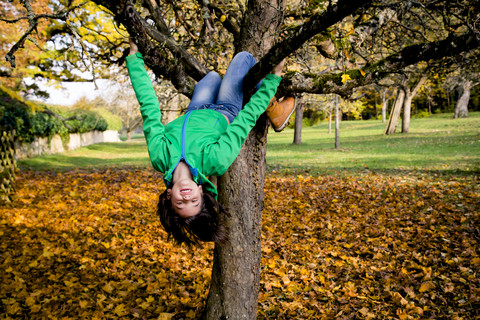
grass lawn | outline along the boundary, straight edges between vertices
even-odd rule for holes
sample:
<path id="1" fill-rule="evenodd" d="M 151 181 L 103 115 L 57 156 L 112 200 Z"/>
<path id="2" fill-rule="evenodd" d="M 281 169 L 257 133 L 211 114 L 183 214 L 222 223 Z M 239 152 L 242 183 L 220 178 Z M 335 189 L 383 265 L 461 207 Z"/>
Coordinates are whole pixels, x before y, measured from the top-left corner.
<path id="1" fill-rule="evenodd" d="M 384 135 L 385 124 L 378 120 L 358 121 L 343 121 L 340 125 L 340 147 L 337 151 L 334 147 L 335 137 L 335 131 L 333 123 L 332 133 L 328 134 L 328 123 L 324 122 L 317 126 L 304 128 L 302 132 L 302 145 L 293 145 L 293 129 L 288 129 L 281 133 L 270 132 L 268 137 L 267 152 L 267 163 L 270 169 L 286 173 L 307 172 L 314 174 L 343 170 L 354 171 L 367 169 L 385 171 L 398 170 L 413 171 L 411 170 L 467 173 L 480 171 L 480 113 L 472 113 L 470 118 L 453 120 L 451 114 L 436 115 L 428 118 L 412 119 L 409 134 Z"/>
<path id="2" fill-rule="evenodd" d="M 293 173 L 309 173 L 313 175 L 331 172 L 355 172 L 367 170 L 392 171 L 435 171 L 445 173 L 478 173 L 480 169 L 480 113 L 471 113 L 469 118 L 452 120 L 452 114 L 443 114 L 421 119 L 411 119 L 411 132 L 407 134 L 384 135 L 385 124 L 378 120 L 358 121 L 343 121 L 340 125 L 340 147 L 337 151 L 334 147 L 335 132 L 328 134 L 328 125 L 325 121 L 316 126 L 303 128 L 301 145 L 292 145 L 294 129 L 287 129 L 280 134 L 270 130 L 267 147 L 267 165 L 270 172 Z M 19 168 L 39 170 L 52 169 L 62 171 L 77 168 L 124 166 L 150 167 L 146 145 L 141 136 L 129 142 L 96 144 L 60 154 L 43 156 L 19 161 Z"/>

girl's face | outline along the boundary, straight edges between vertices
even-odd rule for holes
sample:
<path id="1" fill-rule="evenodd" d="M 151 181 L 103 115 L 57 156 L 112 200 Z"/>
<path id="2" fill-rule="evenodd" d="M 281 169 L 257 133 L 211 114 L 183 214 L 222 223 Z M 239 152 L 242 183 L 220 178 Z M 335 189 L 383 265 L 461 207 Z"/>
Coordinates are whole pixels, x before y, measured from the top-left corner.
<path id="1" fill-rule="evenodd" d="M 173 185 L 171 189 L 167 189 L 167 199 L 171 199 L 172 206 L 178 215 L 183 218 L 187 218 L 198 214 L 202 207 L 203 195 L 202 185 L 197 185 L 193 180 L 189 179 L 184 179 L 178 181 Z"/>

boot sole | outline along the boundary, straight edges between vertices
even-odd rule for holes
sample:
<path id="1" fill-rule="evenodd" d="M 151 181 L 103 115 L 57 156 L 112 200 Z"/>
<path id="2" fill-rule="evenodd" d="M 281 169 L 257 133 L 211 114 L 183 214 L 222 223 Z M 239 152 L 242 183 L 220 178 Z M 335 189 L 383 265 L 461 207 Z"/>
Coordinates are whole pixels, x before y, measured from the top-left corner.
<path id="1" fill-rule="evenodd" d="M 284 122 L 280 127 L 276 128 L 275 128 L 272 123 L 272 126 L 275 132 L 279 132 L 283 131 L 283 130 L 287 125 L 291 116 L 296 109 L 297 99 L 294 99 L 294 106 Z"/>

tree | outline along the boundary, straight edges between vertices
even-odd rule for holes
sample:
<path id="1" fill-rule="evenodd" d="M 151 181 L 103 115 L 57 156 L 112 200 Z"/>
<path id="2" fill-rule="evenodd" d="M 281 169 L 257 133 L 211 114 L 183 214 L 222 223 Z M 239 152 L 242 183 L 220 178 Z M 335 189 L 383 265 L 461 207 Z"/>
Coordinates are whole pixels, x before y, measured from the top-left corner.
<path id="1" fill-rule="evenodd" d="M 418 79 L 412 79 L 404 76 L 400 83 L 398 85 L 396 100 L 389 119 L 385 132 L 387 134 L 394 134 L 399 120 L 401 111 L 403 110 L 402 125 L 402 133 L 408 133 L 410 128 L 411 105 L 413 98 L 417 93 L 420 88 L 425 82 L 427 78 L 427 75 L 423 75 Z"/>
<path id="2" fill-rule="evenodd" d="M 303 96 L 302 96 L 297 97 L 295 116 L 294 135 L 293 145 L 294 144 L 301 144 L 302 142 L 302 137 L 303 117 L 303 113 L 304 109 L 305 101 Z"/>
<path id="3" fill-rule="evenodd" d="M 149 67 L 158 78 L 169 80 L 180 94 L 191 96 L 195 82 L 201 79 L 210 69 L 223 70 L 235 52 L 248 49 L 259 61 L 245 78 L 245 84 L 250 89 L 284 58 L 299 50 L 339 60 L 334 66 L 315 65 L 302 71 L 293 71 L 286 74 L 279 89 L 279 96 L 289 93 L 337 94 L 348 99 L 356 88 L 377 82 L 385 77 L 422 61 L 438 60 L 477 48 L 479 43 L 478 24 L 472 23 L 480 9 L 479 0 L 461 1 L 394 1 L 350 0 L 298 2 L 251 0 L 246 2 L 149 0 L 139 1 L 136 7 L 126 0 L 113 1 L 95 0 L 96 4 L 104 8 L 135 40 Z M 207 319 L 255 319 L 260 275 L 260 233 L 263 190 L 266 167 L 265 163 L 267 119 L 262 117 L 247 139 L 239 156 L 227 173 L 219 178 L 219 200 L 227 206 L 231 215 L 224 218 L 230 240 L 227 244 L 215 247 L 212 280 L 205 313 Z M 102 43 L 101 51 L 113 50 L 108 57 L 95 54 L 97 58 L 110 63 L 121 56 L 118 49 L 125 39 L 112 39 L 109 44 Z M 77 2 L 68 2 L 65 11 Z M 9 55 L 14 55 L 17 50 L 11 50 Z M 96 53 L 86 46 L 87 52 Z"/>
<path id="4" fill-rule="evenodd" d="M 458 91 L 462 92 L 461 93 L 460 97 L 457 101 L 454 114 L 454 118 L 463 118 L 468 117 L 468 104 L 470 97 L 470 93 L 471 89 L 474 85 L 472 80 L 468 79 L 464 79 L 459 87 L 462 89 Z"/>

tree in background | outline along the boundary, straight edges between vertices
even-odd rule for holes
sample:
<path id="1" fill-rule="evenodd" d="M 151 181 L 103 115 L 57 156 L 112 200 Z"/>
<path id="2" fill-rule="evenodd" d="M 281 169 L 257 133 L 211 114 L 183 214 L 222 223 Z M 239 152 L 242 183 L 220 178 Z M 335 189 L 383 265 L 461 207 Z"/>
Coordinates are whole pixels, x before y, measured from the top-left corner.
<path id="1" fill-rule="evenodd" d="M 477 49 L 480 40 L 477 20 L 480 8 L 480 0 L 440 1 L 383 1 L 361 0 L 316 1 L 250 0 L 245 2 L 148 0 L 132 3 L 126 0 L 112 1 L 96 0 L 91 2 L 57 1 L 51 7 L 56 29 L 48 34 L 58 37 L 57 53 L 63 52 L 68 59 L 48 61 L 67 68 L 80 65 L 65 61 L 84 61 L 89 70 L 96 60 L 105 63 L 120 63 L 125 51 L 120 50 L 129 34 L 135 39 L 147 65 L 158 78 L 170 81 L 179 93 L 191 97 L 195 83 L 211 69 L 223 72 L 234 53 L 243 50 L 250 51 L 259 61 L 244 80 L 250 89 L 285 57 L 290 56 L 293 63 L 305 65 L 299 70 L 293 70 L 286 74 L 279 89 L 279 96 L 289 93 L 335 94 L 348 99 L 357 88 L 379 82 L 387 76 L 424 61 L 431 62 Z M 227 206 L 231 214 L 224 222 L 228 231 L 229 243 L 215 248 L 211 287 L 206 308 L 206 319 L 255 319 L 260 275 L 260 234 L 265 165 L 267 119 L 263 117 L 248 137 L 239 156 L 226 174 L 219 179 L 219 200 Z M 29 10 L 30 0 L 23 0 L 23 12 L 30 14 L 24 36 L 7 52 L 10 62 L 20 48 L 17 44 L 34 35 L 35 22 L 41 18 L 35 11 Z M 92 14 L 94 3 L 102 10 L 100 15 L 114 18 L 110 25 L 118 28 L 123 36 L 113 32 L 105 34 L 94 22 L 98 16 Z M 322 56 L 335 62 L 307 65 L 311 59 L 297 60 L 295 53 L 301 51 L 303 56 Z M 11 15 L 5 18 L 14 23 Z"/>

